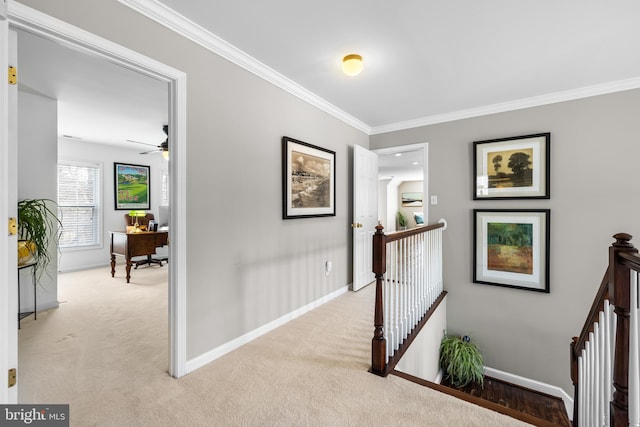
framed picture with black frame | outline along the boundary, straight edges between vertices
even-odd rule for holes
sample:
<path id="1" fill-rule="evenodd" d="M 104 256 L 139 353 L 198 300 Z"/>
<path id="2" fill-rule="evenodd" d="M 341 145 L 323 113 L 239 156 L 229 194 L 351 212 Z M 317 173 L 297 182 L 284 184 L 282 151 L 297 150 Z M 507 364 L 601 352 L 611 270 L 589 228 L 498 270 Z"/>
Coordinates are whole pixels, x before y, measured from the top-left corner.
<path id="1" fill-rule="evenodd" d="M 473 183 L 473 199 L 550 199 L 550 133 L 540 133 L 528 135 L 488 140 L 474 142 L 473 159 L 474 170 Z"/>
<path id="2" fill-rule="evenodd" d="M 115 205 L 115 210 L 134 210 L 132 209 L 146 210 L 150 209 L 150 166 L 121 163 L 114 163 Z"/>
<path id="3" fill-rule="evenodd" d="M 548 293 L 550 292 L 549 273 L 550 209 L 474 209 L 474 229 L 473 282 L 478 283 Z"/>
<path id="4" fill-rule="evenodd" d="M 335 195 L 336 191 L 336 155 L 333 151 L 285 136 L 282 136 L 282 177 L 283 219 L 336 216 Z"/>

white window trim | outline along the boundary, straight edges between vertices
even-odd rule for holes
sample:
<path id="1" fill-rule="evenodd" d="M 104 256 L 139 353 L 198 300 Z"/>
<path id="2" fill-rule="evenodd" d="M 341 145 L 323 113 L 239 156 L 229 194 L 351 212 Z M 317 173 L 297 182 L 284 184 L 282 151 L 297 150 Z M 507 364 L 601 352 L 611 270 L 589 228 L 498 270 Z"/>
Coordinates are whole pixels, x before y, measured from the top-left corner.
<path id="1" fill-rule="evenodd" d="M 97 216 L 99 223 L 97 233 L 97 238 L 98 242 L 95 244 L 79 246 L 75 246 L 59 247 L 60 252 L 62 253 L 101 249 L 104 247 L 104 211 L 105 213 L 104 197 L 105 189 L 104 162 L 83 162 L 63 160 L 59 160 L 57 164 L 84 167 L 98 167 L 98 174 L 100 181 L 99 186 L 98 204 L 99 202 Z"/>

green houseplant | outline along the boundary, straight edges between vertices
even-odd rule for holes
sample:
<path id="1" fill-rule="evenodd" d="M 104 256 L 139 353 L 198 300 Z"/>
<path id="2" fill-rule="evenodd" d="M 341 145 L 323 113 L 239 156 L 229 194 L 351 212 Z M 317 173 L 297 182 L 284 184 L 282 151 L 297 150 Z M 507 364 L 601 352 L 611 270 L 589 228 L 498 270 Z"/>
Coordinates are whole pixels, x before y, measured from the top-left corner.
<path id="1" fill-rule="evenodd" d="M 469 336 L 457 336 L 445 334 L 440 345 L 440 365 L 445 373 L 445 380 L 449 381 L 451 385 L 458 388 L 462 388 L 471 383 L 476 383 L 483 387 L 484 371 L 484 359 L 478 347 L 471 340 Z"/>
<path id="2" fill-rule="evenodd" d="M 397 213 L 397 217 L 398 223 L 400 229 L 406 229 L 407 225 L 407 219 L 405 215 L 404 215 L 402 211 L 398 211 Z"/>
<path id="3" fill-rule="evenodd" d="M 30 258 L 37 263 L 37 269 L 40 274 L 51 260 L 51 258 L 48 248 L 52 238 L 57 244 L 60 234 L 60 229 L 62 225 L 56 214 L 50 209 L 47 203 L 56 203 L 48 199 L 26 199 L 18 202 L 18 236 L 21 241 L 26 242 L 21 245 L 19 243 L 19 259 Z M 23 255 L 31 255 L 27 258 Z M 26 250 L 28 254 L 23 253 Z"/>

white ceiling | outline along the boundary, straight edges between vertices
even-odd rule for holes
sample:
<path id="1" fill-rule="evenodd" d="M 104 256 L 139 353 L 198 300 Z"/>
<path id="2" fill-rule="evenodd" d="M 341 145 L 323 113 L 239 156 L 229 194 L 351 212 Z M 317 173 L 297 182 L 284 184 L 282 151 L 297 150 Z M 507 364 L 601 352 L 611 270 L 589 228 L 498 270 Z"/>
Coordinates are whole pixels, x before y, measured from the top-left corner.
<path id="1" fill-rule="evenodd" d="M 264 67 L 299 85 L 342 112 L 363 123 L 370 134 L 459 117 L 524 106 L 530 104 L 640 86 L 640 2 L 633 0 L 482 0 L 427 1 L 331 0 L 308 2 L 298 0 L 236 1 L 162 0 L 158 2 L 136 0 L 140 3 L 167 7 L 225 41 Z M 20 85 L 59 100 L 59 132 L 92 141 L 112 143 L 131 139 L 159 145 L 165 139 L 160 127 L 167 122 L 167 84 L 21 32 L 19 38 Z M 349 52 L 363 55 L 366 69 L 358 77 L 347 77 L 340 72 L 340 59 Z"/>
<path id="2" fill-rule="evenodd" d="M 395 179 L 397 182 L 422 180 L 424 176 L 424 153 L 423 149 L 418 149 L 412 148 L 407 150 L 399 150 L 393 153 L 378 154 L 378 177 L 381 179 Z"/>
<path id="3" fill-rule="evenodd" d="M 77 51 L 23 31 L 18 31 L 18 71 L 19 89 L 37 93 L 58 100 L 58 132 L 60 137 L 67 136 L 88 142 L 123 145 L 142 152 L 150 150 L 164 141 L 166 137 L 161 127 L 168 122 L 168 85 L 109 62 L 101 58 Z M 152 146 L 127 142 L 127 139 L 146 143 Z"/>
<path id="4" fill-rule="evenodd" d="M 482 0 L 427 1 L 423 0 L 326 0 L 314 2 L 295 0 L 236 0 L 232 1 L 160 0 L 165 5 L 367 125 L 375 132 L 395 124 L 454 114 L 458 112 L 580 89 L 640 77 L 640 2 L 633 0 Z M 360 53 L 364 58 L 365 70 L 355 78 L 342 75 L 340 68 L 341 58 L 348 53 Z"/>

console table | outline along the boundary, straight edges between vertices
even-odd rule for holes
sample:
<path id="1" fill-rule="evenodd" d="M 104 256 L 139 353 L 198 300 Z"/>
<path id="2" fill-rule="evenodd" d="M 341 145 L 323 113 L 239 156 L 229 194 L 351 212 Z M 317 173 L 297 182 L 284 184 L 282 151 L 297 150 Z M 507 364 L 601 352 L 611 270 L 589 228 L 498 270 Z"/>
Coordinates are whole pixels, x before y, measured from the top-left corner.
<path id="1" fill-rule="evenodd" d="M 20 330 L 20 321 L 24 318 L 34 313 L 34 319 L 37 319 L 37 291 L 36 286 L 37 282 L 36 278 L 37 262 L 30 262 L 18 266 L 18 326 Z M 21 286 L 20 285 L 20 270 L 21 270 L 27 268 L 32 268 L 32 280 L 34 291 L 34 306 L 33 311 L 21 312 L 20 293 Z"/>
<path id="2" fill-rule="evenodd" d="M 131 258 L 138 256 L 147 256 L 150 261 L 151 255 L 156 253 L 156 248 L 167 245 L 168 241 L 168 232 L 164 231 L 160 231 L 154 232 L 150 231 L 146 231 L 135 233 L 129 233 L 117 231 L 111 231 L 110 236 L 111 272 L 113 278 L 115 274 L 116 255 L 124 256 L 126 261 L 126 282 L 130 283 L 130 271 L 133 264 Z"/>

